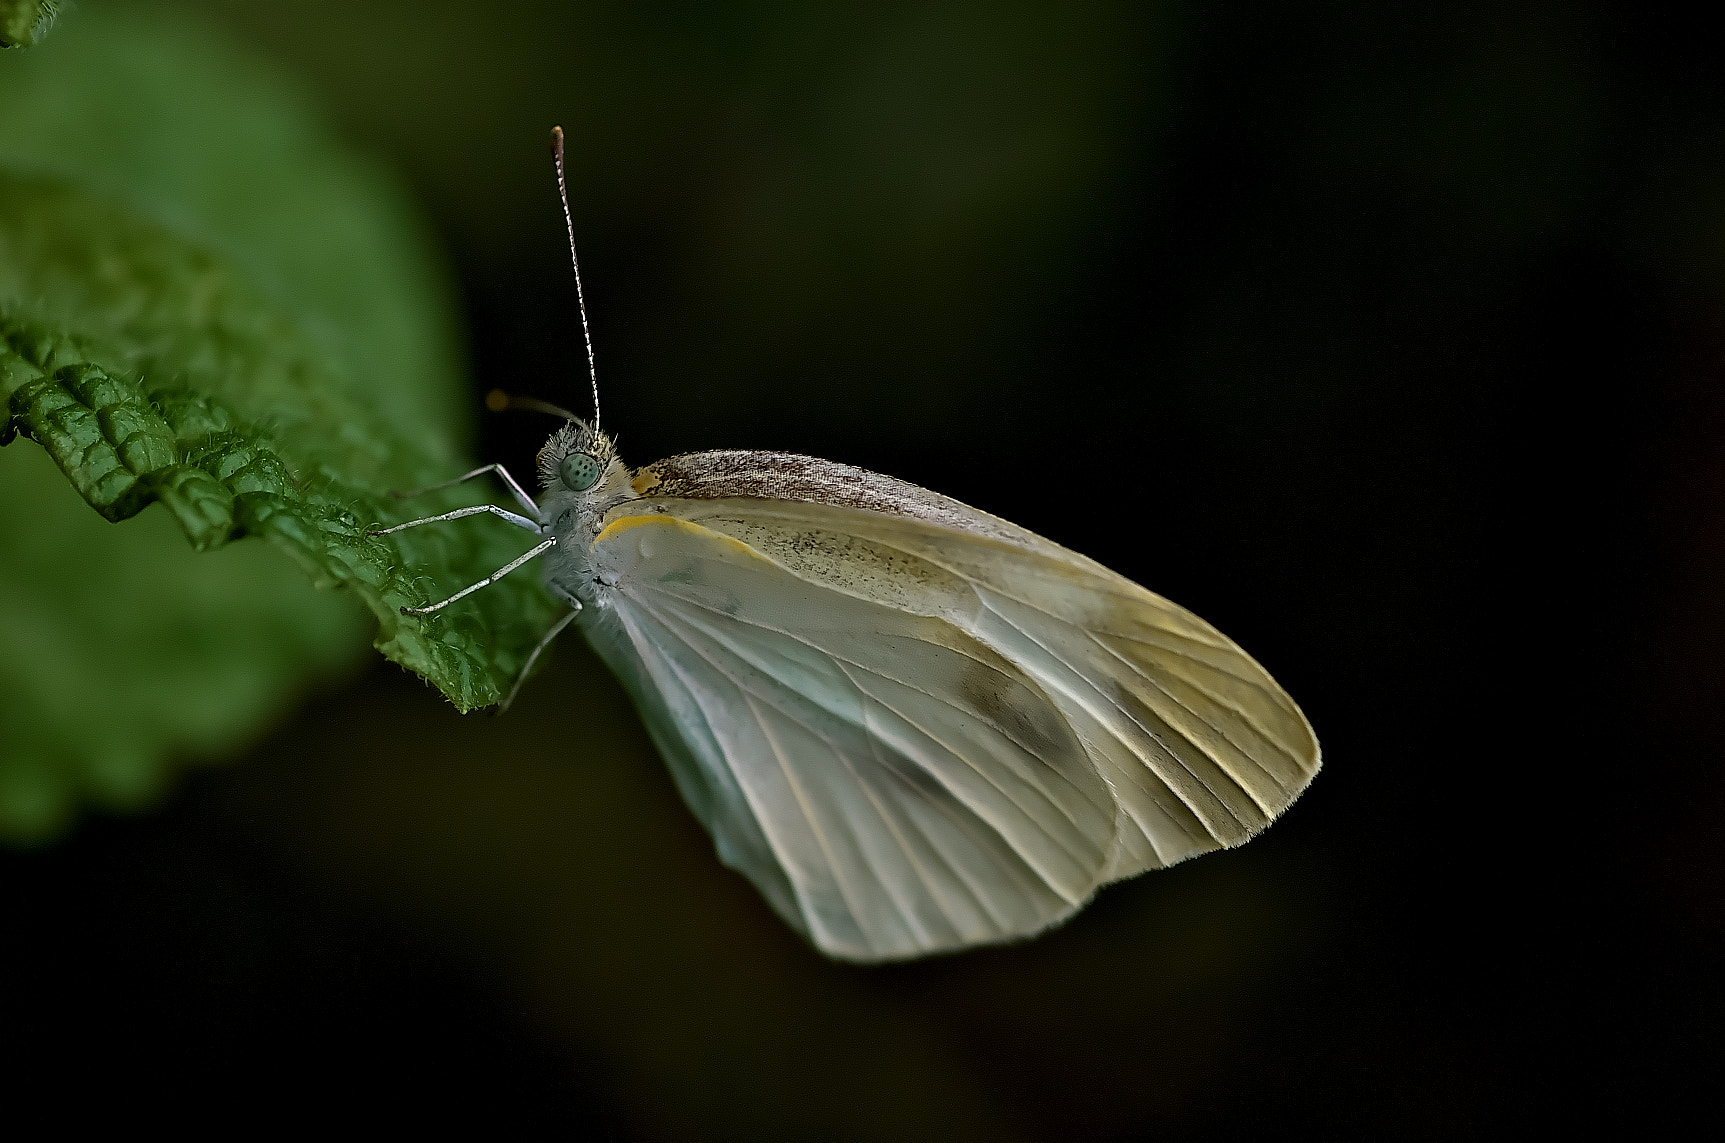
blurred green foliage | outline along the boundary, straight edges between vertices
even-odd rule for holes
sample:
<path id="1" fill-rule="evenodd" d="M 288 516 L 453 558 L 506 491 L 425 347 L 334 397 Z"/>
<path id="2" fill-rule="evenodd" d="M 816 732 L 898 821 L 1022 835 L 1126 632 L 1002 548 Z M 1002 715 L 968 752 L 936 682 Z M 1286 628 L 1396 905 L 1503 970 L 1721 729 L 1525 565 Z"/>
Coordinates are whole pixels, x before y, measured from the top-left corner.
<path id="1" fill-rule="evenodd" d="M 40 41 L 52 28 L 62 9 L 61 0 L 0 0 L 0 48 L 32 46 Z"/>
<path id="2" fill-rule="evenodd" d="M 92 4 L 50 46 L 0 62 L 0 396 L 9 402 L 6 430 L 40 441 L 92 508 L 119 522 L 160 500 L 197 550 L 261 535 L 296 559 L 320 586 L 348 586 L 380 619 L 379 649 L 432 681 L 464 710 L 497 700 L 553 608 L 529 575 L 516 577 L 450 617 L 407 622 L 398 608 L 428 602 L 497 568 L 525 545 L 493 528 L 366 538 L 367 527 L 461 501 L 451 494 L 406 507 L 385 494 L 446 479 L 464 465 L 456 346 L 444 285 L 399 191 L 331 139 L 308 102 L 263 64 L 167 12 L 112 11 Z M 111 805 L 135 805 L 158 787 L 173 757 L 230 750 L 315 671 L 346 659 L 357 627 L 348 601 L 282 590 L 279 569 L 250 559 L 225 562 L 224 609 L 210 607 L 209 570 L 162 544 L 156 523 L 114 528 L 113 554 L 51 513 L 70 511 L 65 498 L 42 498 L 39 472 L 10 449 L 0 463 L 10 526 L 0 544 L 20 589 L 3 597 L 11 630 L 7 673 L 32 682 L 0 693 L 0 835 L 27 841 L 51 835 L 84 791 Z M 282 634 L 277 651 L 243 657 L 218 646 L 219 613 L 242 648 Z M 96 583 L 111 607 L 139 617 L 132 626 L 88 622 Z M 112 681 L 79 688 L 72 664 L 89 656 L 113 666 Z M 251 701 L 220 703 L 198 686 L 219 671 Z M 137 630 L 152 624 L 202 635 L 140 645 Z M 66 690 L 58 702 L 38 701 L 49 678 Z M 22 506 L 37 503 L 45 518 L 33 527 Z M 132 527 L 154 527 L 147 540 L 120 535 Z"/>
<path id="3" fill-rule="evenodd" d="M 348 668 L 363 639 L 362 618 L 346 600 L 314 591 L 301 573 L 263 544 L 243 544 L 195 557 L 172 518 L 153 510 L 118 528 L 97 517 L 40 449 L 13 446 L 0 455 L 0 750 L 0 838 L 17 844 L 47 840 L 65 828 L 79 802 L 88 800 L 107 810 L 138 810 L 156 800 L 177 761 L 228 755 L 278 717 L 308 677 Z"/>

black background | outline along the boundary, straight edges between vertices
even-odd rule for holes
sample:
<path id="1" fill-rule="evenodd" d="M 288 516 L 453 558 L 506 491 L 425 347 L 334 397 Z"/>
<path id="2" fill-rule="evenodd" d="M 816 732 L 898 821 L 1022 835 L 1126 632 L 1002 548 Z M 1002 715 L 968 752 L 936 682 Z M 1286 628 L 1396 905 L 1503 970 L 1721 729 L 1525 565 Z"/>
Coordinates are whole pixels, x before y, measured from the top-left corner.
<path id="1" fill-rule="evenodd" d="M 1244 644 L 1304 706 L 1324 744 L 1326 769 L 1286 818 L 1248 847 L 1111 889 L 1069 928 L 1029 945 L 874 971 L 831 966 L 799 945 L 710 854 L 626 713 L 614 719 L 627 744 L 571 763 L 556 752 L 621 696 L 572 644 L 509 720 L 461 719 L 385 663 L 309 704 L 242 765 L 198 774 L 151 817 L 89 820 L 58 847 L 0 858 L 0 988 L 8 1100 L 71 1123 L 98 1110 L 245 1124 L 286 1120 L 626 1137 L 1453 1137 L 1610 1119 L 1651 1129 L 1715 1083 L 1721 940 L 1720 596 L 1725 537 L 1725 78 L 1716 28 L 1646 6 L 1288 4 L 1175 7 L 1108 19 L 1143 35 L 1096 64 L 1052 29 L 1010 37 L 1031 99 L 1040 67 L 1115 68 L 1093 115 L 1110 156 L 1066 197 L 927 239 L 889 213 L 820 214 L 851 167 L 822 161 L 821 78 L 878 30 L 871 18 L 754 6 L 723 12 L 500 6 L 483 29 L 434 4 L 395 45 L 483 80 L 494 55 L 528 79 L 461 119 L 390 69 L 390 8 L 325 37 L 311 16 L 205 4 L 235 34 L 319 84 L 343 131 L 398 164 L 448 247 L 465 303 L 477 394 L 494 385 L 583 407 L 569 283 L 541 132 L 560 117 L 586 167 L 574 181 L 610 427 L 634 464 L 701 447 L 786 447 L 899 475 L 1024 523 L 1193 608 Z M 526 962 L 514 917 L 538 914 L 486 880 L 553 860 L 559 824 L 491 838 L 400 793 L 447 784 L 449 805 L 482 804 L 493 781 L 539 798 L 527 756 L 578 789 L 610 790 L 601 768 L 625 765 L 657 819 L 638 829 L 608 802 L 566 827 L 613 863 L 570 874 L 621 886 L 543 907 L 586 917 L 568 954 Z M 891 134 L 966 92 L 892 86 L 857 112 L 909 172 L 940 168 L 939 135 L 894 146 Z M 656 102 L 620 113 L 558 67 L 604 76 L 636 64 L 657 43 Z M 525 471 L 545 425 L 516 415 L 484 419 L 477 451 Z M 763 254 L 744 223 L 774 195 L 800 202 L 775 224 L 796 256 Z M 1035 16 L 960 10 L 956 33 Z M 932 1075 L 893 1055 L 928 1043 Z M 387 773 L 355 809 L 355 773 Z M 1013 98 L 979 87 L 983 118 Z"/>

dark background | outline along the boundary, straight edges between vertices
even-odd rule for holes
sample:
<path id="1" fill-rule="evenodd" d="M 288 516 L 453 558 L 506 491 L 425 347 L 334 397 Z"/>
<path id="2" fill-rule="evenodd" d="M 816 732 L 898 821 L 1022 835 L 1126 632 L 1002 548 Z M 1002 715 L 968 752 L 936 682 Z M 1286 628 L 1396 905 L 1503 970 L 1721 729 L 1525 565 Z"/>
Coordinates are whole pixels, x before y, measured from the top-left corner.
<path id="1" fill-rule="evenodd" d="M 242 762 L 197 776 L 152 817 L 88 820 L 58 847 L 0 857 L 0 1005 L 10 1102 L 71 1123 L 99 1108 L 186 1121 L 242 1109 L 229 1125 L 288 1120 L 645 1138 L 1212 1138 L 1486 1135 L 1580 1118 L 1653 1126 L 1716 1083 L 1722 937 L 1719 755 L 1725 460 L 1725 78 L 1717 29 L 1639 4 L 666 5 L 207 3 L 211 18 L 309 83 L 345 135 L 395 166 L 444 242 L 464 301 L 476 395 L 495 385 L 584 408 L 577 322 L 543 135 L 565 125 L 608 427 L 633 463 L 706 447 L 782 447 L 887 471 L 1011 518 L 1189 605 L 1245 645 L 1304 706 L 1324 745 L 1326 769 L 1284 820 L 1249 846 L 1112 888 L 1068 927 L 1033 943 L 879 970 L 833 966 L 805 948 L 715 859 L 605 672 L 572 640 L 506 719 L 465 718 L 384 662 L 307 705 Z M 483 420 L 478 453 L 525 471 L 546 425 L 514 415 Z"/>

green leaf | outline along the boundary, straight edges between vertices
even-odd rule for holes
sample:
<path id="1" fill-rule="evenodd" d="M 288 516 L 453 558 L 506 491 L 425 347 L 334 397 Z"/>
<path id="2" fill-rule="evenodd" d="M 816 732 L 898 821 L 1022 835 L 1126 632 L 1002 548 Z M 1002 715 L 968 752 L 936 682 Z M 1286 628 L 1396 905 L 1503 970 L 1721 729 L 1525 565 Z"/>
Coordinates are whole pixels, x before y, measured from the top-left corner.
<path id="1" fill-rule="evenodd" d="M 263 537 L 324 587 L 346 587 L 377 616 L 379 650 L 432 682 L 463 711 L 497 701 L 556 609 L 527 570 L 432 618 L 404 619 L 399 608 L 429 603 L 490 573 L 528 546 L 522 534 L 484 519 L 372 538 L 367 529 L 475 501 L 483 487 L 400 503 L 389 492 L 434 483 L 464 471 L 459 373 L 441 282 L 399 197 L 379 175 L 334 145 L 303 100 L 265 67 L 174 18 L 118 16 L 96 10 L 41 51 L 0 61 L 0 352 L 0 440 L 18 434 L 40 443 L 85 503 L 118 526 L 110 557 L 91 538 L 57 555 L 59 522 L 35 472 L 0 454 L 0 576 L 25 583 L 0 599 L 12 623 L 24 598 L 44 629 L 36 639 L 0 640 L 0 733 L 0 835 L 39 838 L 52 830 L 79 791 L 118 805 L 138 800 L 113 791 L 156 789 L 169 757 L 251 732 L 272 705 L 259 699 L 227 721 L 228 735 L 190 731 L 209 704 L 207 664 L 224 661 L 261 695 L 290 693 L 307 670 L 340 660 L 352 634 L 351 609 L 286 599 L 279 583 L 248 563 L 219 595 L 231 605 L 223 625 L 254 647 L 271 631 L 286 649 L 259 662 L 300 662 L 301 669 L 238 669 L 209 622 L 208 593 L 172 587 L 212 576 L 125 532 L 146 523 L 129 519 L 157 502 L 194 549 L 206 553 L 243 537 Z M 143 726 L 124 687 L 52 666 L 52 658 L 128 663 L 155 721 Z M 108 605 L 90 594 L 97 581 L 143 627 L 206 633 L 141 649 L 129 630 L 90 621 Z M 56 701 L 44 707 L 39 683 L 57 672 Z M 28 502 L 40 502 L 45 525 L 32 528 Z"/>
<path id="2" fill-rule="evenodd" d="M 63 8 L 61 0 L 0 0 L 0 47 L 27 47 L 36 44 L 48 33 Z"/>
<path id="3" fill-rule="evenodd" d="M 552 611 L 529 574 L 504 582 L 448 617 L 404 620 L 400 607 L 422 605 L 499 567 L 523 547 L 518 534 L 481 526 L 417 530 L 386 537 L 366 536 L 367 529 L 450 506 L 448 497 L 408 506 L 390 499 L 388 491 L 434 483 L 451 473 L 416 440 L 399 435 L 316 340 L 220 256 L 117 205 L 58 182 L 0 173 L 0 392 L 11 410 L 7 426 L 41 443 L 87 502 L 109 520 L 122 520 L 159 499 L 200 551 L 243 536 L 264 536 L 294 557 L 319 584 L 351 587 L 379 616 L 379 649 L 433 682 L 464 710 L 496 701 L 521 660 L 515 652 Z"/>
<path id="4" fill-rule="evenodd" d="M 492 646 L 526 642 L 550 617 L 529 574 L 500 584 L 448 618 L 404 619 L 400 607 L 420 606 L 499 567 L 523 547 L 516 535 L 485 527 L 426 529 L 373 538 L 366 530 L 418 514 L 388 497 L 389 490 L 433 483 L 450 474 L 413 441 L 398 436 L 312 338 L 240 274 L 211 252 L 116 205 L 57 182 L 0 173 L 0 391 L 10 410 L 5 436 L 16 430 L 42 444 L 88 503 L 109 520 L 124 520 L 159 499 L 199 551 L 245 536 L 263 536 L 287 552 L 321 585 L 350 587 L 380 619 L 379 649 L 433 682 L 464 710 L 497 701 L 520 659 L 490 655 Z"/>

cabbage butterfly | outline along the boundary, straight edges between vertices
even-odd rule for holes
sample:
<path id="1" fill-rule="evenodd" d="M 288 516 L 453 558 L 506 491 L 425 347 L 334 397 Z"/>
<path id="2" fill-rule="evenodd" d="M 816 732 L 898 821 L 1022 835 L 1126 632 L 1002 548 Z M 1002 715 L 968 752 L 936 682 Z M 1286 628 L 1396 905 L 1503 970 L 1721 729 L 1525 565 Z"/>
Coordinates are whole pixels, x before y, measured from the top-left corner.
<path id="1" fill-rule="evenodd" d="M 785 453 L 724 450 L 673 457 L 635 472 L 624 465 L 599 427 L 597 383 L 592 424 L 539 401 L 516 401 L 566 418 L 537 456 L 543 494 L 537 503 L 497 464 L 447 483 L 497 472 L 527 516 L 488 504 L 411 522 L 386 531 L 490 512 L 543 538 L 496 574 L 417 614 L 438 610 L 540 556 L 547 588 L 570 605 L 527 662 L 573 621 L 629 692 L 688 805 L 713 835 L 721 861 L 747 875 L 782 918 L 829 956 L 857 962 L 891 961 L 1029 936 L 1069 918 L 1104 884 L 1250 839 L 1292 803 L 1320 768 L 1319 744 L 1301 710 L 1258 664 L 1206 622 L 1102 566 L 1003 520 L 910 484 L 846 465 Z M 562 131 L 553 132 L 560 192 L 564 190 Z M 590 374 L 595 371 L 576 266 Z"/>

